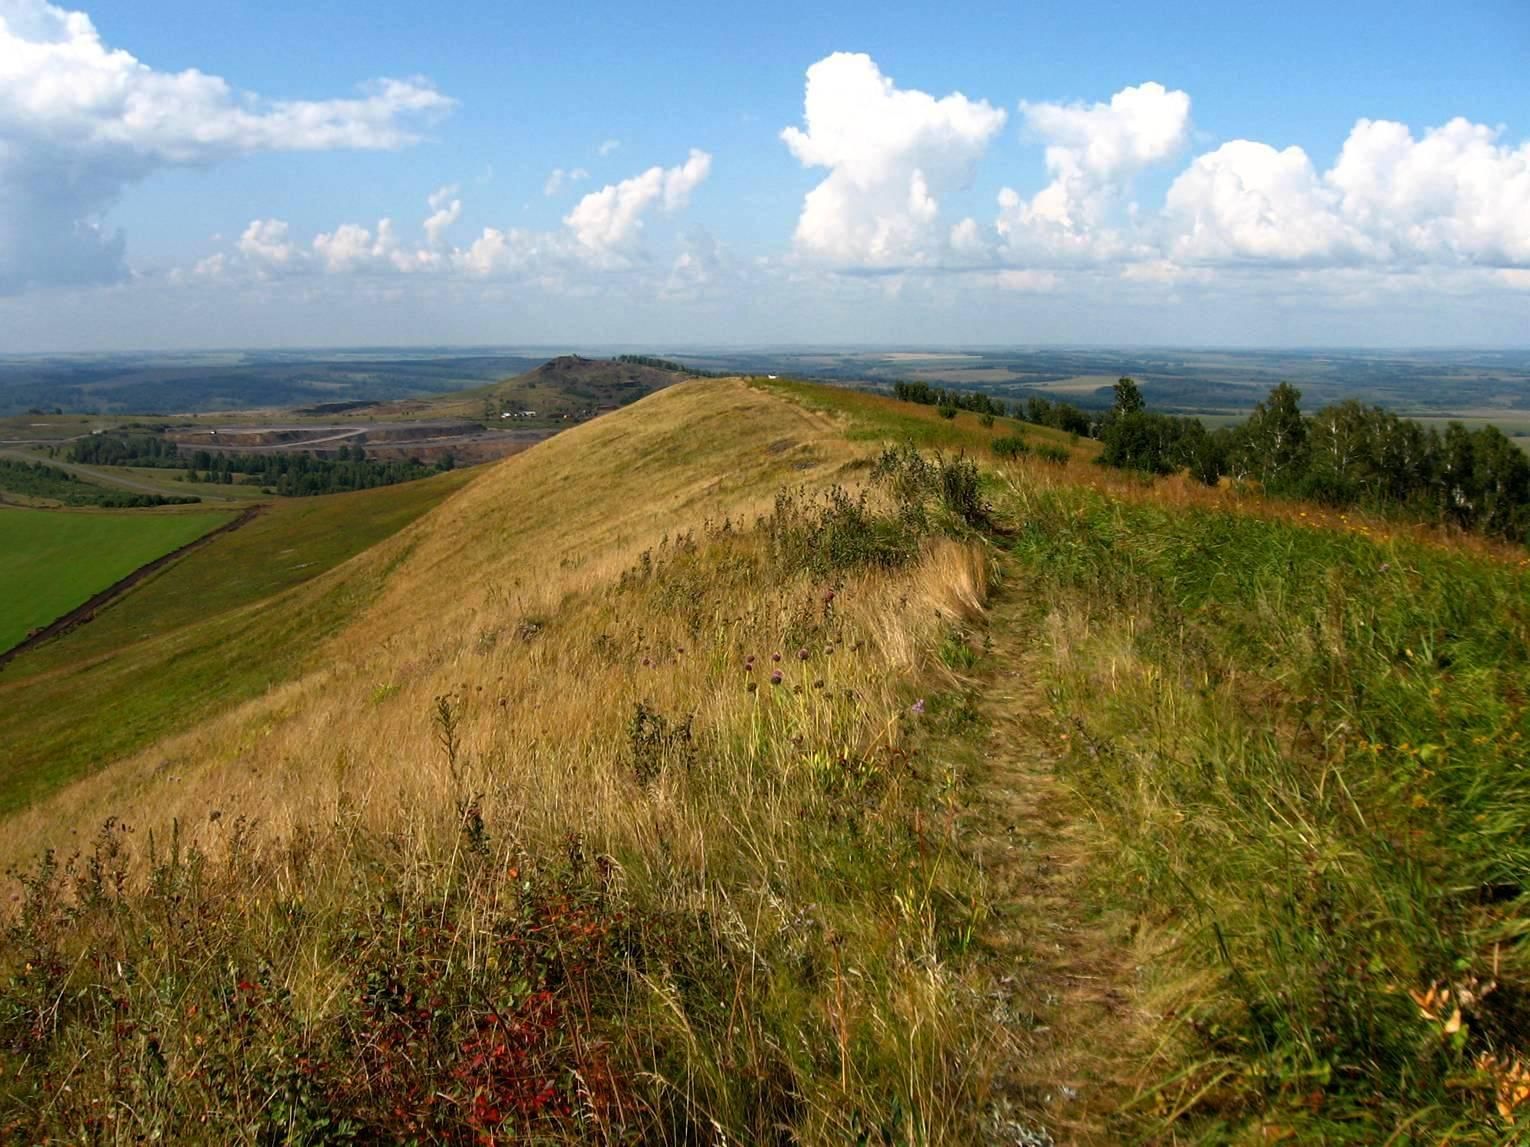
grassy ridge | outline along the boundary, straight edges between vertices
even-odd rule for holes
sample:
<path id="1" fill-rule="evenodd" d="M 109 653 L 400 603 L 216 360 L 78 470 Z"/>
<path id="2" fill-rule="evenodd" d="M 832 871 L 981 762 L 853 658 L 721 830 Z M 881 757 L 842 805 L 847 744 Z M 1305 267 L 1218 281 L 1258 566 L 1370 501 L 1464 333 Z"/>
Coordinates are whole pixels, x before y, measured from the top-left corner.
<path id="1" fill-rule="evenodd" d="M 1180 499 L 1176 485 L 1107 481 L 1087 461 L 1003 463 L 979 482 L 968 464 L 871 466 L 863 442 L 907 438 L 973 455 L 1007 427 L 904 410 L 871 395 L 723 382 L 683 384 L 502 464 L 404 536 L 270 609 L 227 614 L 235 646 L 287 624 L 322 634 L 303 677 L 157 745 L 10 821 L 33 844 L 121 812 L 75 862 L 32 866 L 0 962 L 0 1127 L 16 1137 L 321 1140 L 490 1137 L 561 1141 L 945 1143 L 1087 1141 L 1065 1080 L 1017 1073 L 1031 1091 L 1003 1093 L 1004 1057 L 1044 1044 L 1047 979 L 1046 959 L 1071 929 L 1119 926 L 1121 1021 L 1092 1037 L 1120 1045 L 1133 1076 L 1103 1142 L 1514 1142 L 1530 1027 L 1523 757 L 1530 661 L 1525 569 L 1465 552 Z M 1090 871 L 1079 898 L 1016 907 L 1026 887 L 996 887 L 963 838 L 963 824 L 992 824 L 1015 872 L 1056 863 L 1043 827 L 973 807 L 990 647 L 1028 704 L 996 747 L 1058 766 L 1091 815 L 1068 828 Z M 1028 936 L 1036 966 L 996 966 L 984 939 L 995 924 Z M 982 641 L 984 592 L 996 566 L 1006 595 L 1001 643 Z M 835 485 L 891 476 L 862 498 Z"/>
<path id="2" fill-rule="evenodd" d="M 398 564 L 357 563 L 387 583 L 308 678 L 159 746 L 86 785 L 138 827 L 109 826 L 76 865 L 33 868 L 0 964 L 9 1003 L 0 1013 L 0 1125 L 19 1138 L 103 1134 L 111 1110 L 127 1137 L 386 1140 L 518 1137 L 555 1141 L 770 1141 L 972 1141 L 991 1022 L 962 971 L 976 877 L 953 847 L 958 781 L 942 760 L 916 754 L 928 727 L 962 720 L 963 698 L 930 654 L 981 607 L 987 564 L 978 550 L 940 537 L 940 514 L 779 489 L 823 485 L 857 462 L 822 419 L 733 383 L 680 388 L 504 463 L 387 551 Z"/>
<path id="3" fill-rule="evenodd" d="M 1044 734 L 1069 750 L 1062 771 L 1097 823 L 1095 914 L 1134 916 L 1152 1028 L 1141 1036 L 1137 1102 L 1118 1121 L 1116 1135 L 1215 1142 L 1514 1142 L 1530 1112 L 1530 784 L 1523 766 L 1530 734 L 1530 566 L 1519 549 L 1322 509 L 1196 489 L 1181 481 L 1124 478 L 1076 460 L 1065 469 L 1011 465 L 986 489 L 1017 534 L 1008 544 L 1031 602 L 1029 642 L 1053 704 Z M 851 415 L 858 433 L 974 450 L 984 428 L 968 414 L 950 423 L 873 396 L 813 387 L 815 403 Z"/>
<path id="4" fill-rule="evenodd" d="M 116 514 L 38 510 L 0 507 L 0 599 L 7 603 L 0 615 L 0 649 L 8 649 L 24 638 L 29 631 L 53 621 L 141 566 L 189 542 L 230 519 L 227 513 Z"/>

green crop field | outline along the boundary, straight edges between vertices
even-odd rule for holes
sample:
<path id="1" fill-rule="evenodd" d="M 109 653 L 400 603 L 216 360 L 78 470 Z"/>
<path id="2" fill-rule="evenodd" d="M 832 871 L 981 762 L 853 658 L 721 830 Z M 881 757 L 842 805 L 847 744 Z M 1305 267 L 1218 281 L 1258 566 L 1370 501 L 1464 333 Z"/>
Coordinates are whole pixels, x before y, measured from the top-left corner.
<path id="1" fill-rule="evenodd" d="M 144 581 L 86 625 L 21 655 L 0 674 L 0 809 L 15 808 L 94 767 L 221 707 L 253 695 L 296 672 L 319 640 L 339 627 L 376 587 L 372 574 L 333 583 L 327 590 L 297 596 L 302 586 L 409 524 L 472 479 L 475 471 L 453 471 L 430 479 L 362 492 L 277 502 L 261 516 Z"/>
<path id="2" fill-rule="evenodd" d="M 0 603 L 0 651 L 20 642 L 30 630 L 47 624 L 139 567 L 191 541 L 228 520 L 228 513 L 89 513 L 9 508 L 0 509 Z"/>

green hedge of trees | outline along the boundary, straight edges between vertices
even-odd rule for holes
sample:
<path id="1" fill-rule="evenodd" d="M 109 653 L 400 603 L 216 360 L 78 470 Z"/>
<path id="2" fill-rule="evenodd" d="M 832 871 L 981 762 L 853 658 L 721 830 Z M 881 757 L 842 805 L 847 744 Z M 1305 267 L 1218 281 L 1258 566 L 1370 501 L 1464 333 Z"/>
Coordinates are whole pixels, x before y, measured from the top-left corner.
<path id="1" fill-rule="evenodd" d="M 1454 422 L 1441 432 L 1372 405 L 1351 400 L 1326 406 L 1309 416 L 1300 409 L 1301 391 L 1288 383 L 1277 384 L 1243 424 L 1210 430 L 1197 418 L 1170 416 L 1148 410 L 1136 381 L 1124 377 L 1116 383 L 1113 409 L 1095 416 L 1069 404 L 1035 396 L 1008 405 L 985 394 L 961 394 L 919 382 L 895 384 L 894 394 L 905 401 L 1007 416 L 1100 439 L 1102 465 L 1154 474 L 1184 472 L 1211 486 L 1226 476 L 1236 481 L 1257 481 L 1266 492 L 1328 505 L 1405 512 L 1408 516 L 1518 542 L 1530 541 L 1530 457 L 1495 426 L 1473 430 Z"/>
<path id="2" fill-rule="evenodd" d="M 617 355 L 616 362 L 647 367 L 668 372 L 703 378 L 722 377 L 716 373 L 687 366 L 675 361 L 653 356 L 632 354 Z"/>
<path id="3" fill-rule="evenodd" d="M 301 453 L 234 454 L 200 450 L 178 454 L 175 443 L 150 435 L 98 435 L 80 440 L 70 449 L 69 460 L 99 465 L 122 465 L 185 469 L 188 479 L 225 484 L 257 485 L 284 496 L 298 497 L 368 489 L 415 480 L 454 468 L 454 460 L 449 456 L 430 466 L 416 459 L 383 461 L 369 459 L 363 446 L 341 446 L 332 460 Z"/>
<path id="4" fill-rule="evenodd" d="M 1104 464 L 1158 473 L 1188 470 L 1195 478 L 1212 485 L 1222 477 L 1257 481 L 1269 493 L 1305 499 L 1336 507 L 1362 506 L 1385 510 L 1402 509 L 1413 516 L 1515 541 L 1530 539 L 1530 458 L 1498 428 L 1488 425 L 1474 431 L 1454 421 L 1442 433 L 1382 409 L 1352 400 L 1326 406 L 1309 417 L 1300 410 L 1301 391 L 1287 383 L 1278 384 L 1241 425 L 1210 431 L 1194 418 L 1172 418 L 1143 410 L 1135 384 L 1125 378 L 1117 386 L 1117 403 L 1100 430 Z"/>
<path id="5" fill-rule="evenodd" d="M 0 459 L 0 490 L 31 497 L 47 499 L 78 507 L 90 506 L 105 508 L 137 508 L 198 503 L 202 500 L 195 496 L 171 497 L 102 488 L 83 481 L 73 474 L 46 464 Z"/>

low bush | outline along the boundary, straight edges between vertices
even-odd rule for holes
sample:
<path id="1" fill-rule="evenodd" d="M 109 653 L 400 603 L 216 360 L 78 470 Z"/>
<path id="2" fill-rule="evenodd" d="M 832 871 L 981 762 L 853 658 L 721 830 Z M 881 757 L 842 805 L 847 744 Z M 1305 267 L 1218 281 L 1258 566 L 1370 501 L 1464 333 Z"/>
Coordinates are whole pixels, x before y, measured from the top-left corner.
<path id="1" fill-rule="evenodd" d="M 1023 437 L 1016 435 L 1009 435 L 994 438 L 990 444 L 990 448 L 998 457 L 1006 459 L 1014 459 L 1030 453 L 1030 447 Z"/>

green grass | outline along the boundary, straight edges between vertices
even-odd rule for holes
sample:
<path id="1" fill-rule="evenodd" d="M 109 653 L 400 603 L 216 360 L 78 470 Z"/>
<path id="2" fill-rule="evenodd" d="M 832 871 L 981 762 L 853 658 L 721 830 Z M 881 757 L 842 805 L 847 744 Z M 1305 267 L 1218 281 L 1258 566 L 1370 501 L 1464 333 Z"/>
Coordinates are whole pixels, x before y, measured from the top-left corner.
<path id="1" fill-rule="evenodd" d="M 318 593 L 305 584 L 402 528 L 470 480 L 469 471 L 372 491 L 283 502 L 252 523 L 215 541 L 142 584 L 86 625 L 17 659 L 0 674 L 0 812 L 13 810 L 102 765 L 291 677 L 307 664 L 315 647 L 372 598 L 382 574 L 371 568 L 331 582 Z"/>
<path id="2" fill-rule="evenodd" d="M 176 513 L 95 513 L 6 508 L 0 510 L 0 600 L 8 603 L 0 616 L 0 649 L 9 649 L 34 629 L 46 625 L 141 566 L 189 542 L 230 519 L 228 514 L 212 512 Z"/>
<path id="3" fill-rule="evenodd" d="M 1018 435 L 1034 442 L 1065 446 L 1072 442 L 1070 434 L 1008 418 L 995 418 L 992 426 L 983 427 L 978 414 L 960 410 L 953 419 L 942 418 L 935 407 L 899 401 L 889 396 L 848 388 L 788 380 L 754 380 L 754 385 L 784 394 L 811 409 L 830 411 L 848 416 L 852 424 L 845 435 L 850 441 L 909 442 L 922 449 L 987 451 L 994 438 Z M 1090 450 L 1095 444 L 1079 443 L 1081 449 Z"/>
<path id="4" fill-rule="evenodd" d="M 1492 1058 L 1526 1058 L 1530 1011 L 1530 779 L 1524 766 L 1530 730 L 1530 575 L 1521 569 L 1456 553 L 1218 512 L 1118 502 L 1080 489 L 1016 488 L 1002 508 L 1022 526 L 1014 548 L 1033 598 L 1038 650 L 1049 669 L 1055 736 L 1072 746 L 1065 769 L 1105 834 L 1098 871 L 1101 906 L 1128 910 L 1169 938 L 1148 964 L 1169 1021 L 1151 1085 L 1136 1113 L 1149 1139 L 1243 1142 L 1265 1123 L 1293 1130 L 1294 1141 L 1339 1143 L 1408 1142 L 1510 1142 L 1514 1135 L 1495 1113 Z M 1409 997 L 1434 985 L 1453 994 L 1429 1015 Z"/>
<path id="5" fill-rule="evenodd" d="M 260 486 L 201 482 L 185 482 L 178 480 L 185 471 L 146 467 L 85 467 L 95 476 L 108 478 L 115 475 L 153 486 L 167 496 L 195 496 L 210 500 L 254 501 L 271 500 L 272 495 L 265 493 Z"/>
<path id="6" fill-rule="evenodd" d="M 316 577 L 402 528 L 469 480 L 471 470 L 364 492 L 279 501 L 250 523 L 141 584 L 89 624 L 26 654 L 0 675 L 1 682 L 92 659 L 263 599 Z"/>

